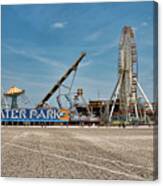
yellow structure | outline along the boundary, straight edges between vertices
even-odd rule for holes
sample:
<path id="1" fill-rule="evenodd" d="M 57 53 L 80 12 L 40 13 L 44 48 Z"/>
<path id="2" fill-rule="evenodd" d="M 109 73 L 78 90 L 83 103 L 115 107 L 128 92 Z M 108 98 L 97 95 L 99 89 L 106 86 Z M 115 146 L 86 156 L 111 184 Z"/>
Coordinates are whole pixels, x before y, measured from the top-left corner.
<path id="1" fill-rule="evenodd" d="M 5 94 L 7 96 L 19 95 L 25 92 L 24 91 L 24 90 L 21 89 L 16 87 L 17 86 L 11 86 L 13 87 L 9 88 Z"/>
<path id="2" fill-rule="evenodd" d="M 17 86 L 12 86 L 12 87 L 8 89 L 6 93 L 5 92 L 4 96 L 11 97 L 12 100 L 11 105 L 11 109 L 16 108 L 18 108 L 17 99 L 17 97 L 25 92 L 25 90 L 15 87 Z"/>

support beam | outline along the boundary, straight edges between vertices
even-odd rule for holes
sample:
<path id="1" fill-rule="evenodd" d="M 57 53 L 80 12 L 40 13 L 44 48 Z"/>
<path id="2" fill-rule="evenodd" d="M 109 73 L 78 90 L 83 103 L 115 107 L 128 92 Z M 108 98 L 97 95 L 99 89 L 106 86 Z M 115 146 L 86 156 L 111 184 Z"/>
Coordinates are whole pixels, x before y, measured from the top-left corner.
<path id="1" fill-rule="evenodd" d="M 122 74 L 119 79 L 115 90 L 115 95 L 113 94 L 114 95 L 113 98 L 113 102 L 110 113 L 109 114 L 109 122 L 111 122 L 112 117 L 115 106 L 116 101 L 118 97 L 119 91 L 120 89 L 123 76 L 123 74 Z"/>
<path id="2" fill-rule="evenodd" d="M 142 95 L 147 103 L 149 107 L 152 112 L 153 114 L 154 112 L 153 108 L 150 102 L 142 88 L 138 81 L 136 80 L 138 87 Z"/>
<path id="3" fill-rule="evenodd" d="M 54 93 L 59 89 L 62 84 L 68 77 L 72 72 L 73 71 L 75 71 L 83 58 L 86 56 L 86 53 L 81 53 L 80 57 L 76 60 L 76 61 L 64 74 L 52 88 L 45 96 L 37 106 L 36 108 L 41 107 L 43 106 L 45 102 L 49 100 Z"/>

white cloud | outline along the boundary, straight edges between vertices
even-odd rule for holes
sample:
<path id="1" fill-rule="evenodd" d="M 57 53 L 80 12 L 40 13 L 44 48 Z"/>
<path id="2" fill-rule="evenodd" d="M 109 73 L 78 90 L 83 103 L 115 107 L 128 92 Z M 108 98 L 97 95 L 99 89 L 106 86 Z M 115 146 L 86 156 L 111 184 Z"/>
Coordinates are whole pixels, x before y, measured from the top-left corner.
<path id="1" fill-rule="evenodd" d="M 5 47 L 10 50 L 12 52 L 16 54 L 22 55 L 29 58 L 33 59 L 41 63 L 42 63 L 53 66 L 58 68 L 65 69 L 65 66 L 62 62 L 55 60 L 50 59 L 46 57 L 40 56 L 42 55 L 34 54 L 33 52 L 20 49 L 17 49 L 10 46 Z"/>
<path id="2" fill-rule="evenodd" d="M 84 62 L 80 64 L 80 68 L 85 67 L 86 67 L 92 64 L 92 62 L 90 61 L 84 61 Z"/>
<path id="3" fill-rule="evenodd" d="M 35 59 L 40 62 L 48 65 L 51 65 L 58 68 L 65 68 L 65 64 L 64 66 L 61 62 L 54 60 L 48 59 L 48 58 L 37 55 L 33 55 L 32 58 Z"/>
<path id="4" fill-rule="evenodd" d="M 116 39 L 109 43 L 105 45 L 101 46 L 97 49 L 93 51 L 91 51 L 92 56 L 98 56 L 104 54 L 105 52 L 109 52 L 110 50 L 114 48 L 118 48 L 119 40 L 118 36 Z"/>
<path id="5" fill-rule="evenodd" d="M 102 34 L 102 32 L 101 31 L 97 31 L 93 33 L 86 37 L 86 40 L 89 41 L 94 41 L 98 39 Z"/>
<path id="6" fill-rule="evenodd" d="M 132 28 L 134 32 L 135 34 L 137 30 L 138 32 L 138 27 L 132 27 Z"/>
<path id="7" fill-rule="evenodd" d="M 64 28 L 67 23 L 65 22 L 55 22 L 51 25 L 52 27 L 53 28 L 60 29 Z"/>
<path id="8" fill-rule="evenodd" d="M 141 26 L 145 27 L 149 25 L 148 24 L 147 22 L 143 22 L 142 21 Z"/>

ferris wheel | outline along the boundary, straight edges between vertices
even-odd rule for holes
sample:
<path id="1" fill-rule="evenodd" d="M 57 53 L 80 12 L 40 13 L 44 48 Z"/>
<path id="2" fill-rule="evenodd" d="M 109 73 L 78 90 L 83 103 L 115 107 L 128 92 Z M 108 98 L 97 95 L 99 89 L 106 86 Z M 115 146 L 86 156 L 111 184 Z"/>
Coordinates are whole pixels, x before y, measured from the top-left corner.
<path id="1" fill-rule="evenodd" d="M 138 67 L 137 52 L 135 40 L 135 35 L 133 29 L 129 26 L 125 26 L 122 30 L 119 46 L 119 57 L 118 76 L 118 80 L 110 100 L 111 100 L 112 106 L 111 104 L 111 109 L 109 112 L 109 121 L 112 121 L 112 118 L 116 103 L 118 102 L 119 108 L 119 114 L 124 117 L 122 118 L 126 121 L 130 121 L 133 117 L 139 120 L 138 101 L 138 89 L 147 104 L 149 109 L 153 112 L 153 108 L 149 100 L 145 94 L 138 81 Z"/>

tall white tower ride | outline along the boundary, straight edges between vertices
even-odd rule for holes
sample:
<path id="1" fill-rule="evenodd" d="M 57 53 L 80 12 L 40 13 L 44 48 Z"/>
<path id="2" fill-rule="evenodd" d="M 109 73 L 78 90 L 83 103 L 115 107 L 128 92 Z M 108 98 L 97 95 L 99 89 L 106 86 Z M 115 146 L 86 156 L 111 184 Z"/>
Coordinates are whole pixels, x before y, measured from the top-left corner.
<path id="1" fill-rule="evenodd" d="M 145 100 L 146 104 L 146 109 L 150 109 L 153 113 L 153 108 L 143 90 L 138 82 L 138 76 L 137 71 L 138 69 L 137 52 L 135 40 L 135 36 L 134 32 L 132 28 L 128 26 L 125 26 L 122 30 L 119 46 L 119 62 L 118 75 L 119 77 L 116 85 L 110 100 L 111 100 L 111 109 L 109 109 L 109 122 L 111 122 L 116 103 L 118 103 L 119 107 L 119 115 L 121 115 L 125 121 L 131 121 L 133 117 L 134 118 L 138 120 L 139 120 L 140 115 L 138 109 L 138 89 L 142 96 Z"/>

